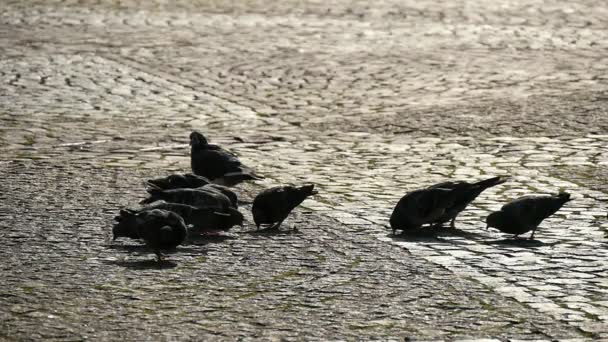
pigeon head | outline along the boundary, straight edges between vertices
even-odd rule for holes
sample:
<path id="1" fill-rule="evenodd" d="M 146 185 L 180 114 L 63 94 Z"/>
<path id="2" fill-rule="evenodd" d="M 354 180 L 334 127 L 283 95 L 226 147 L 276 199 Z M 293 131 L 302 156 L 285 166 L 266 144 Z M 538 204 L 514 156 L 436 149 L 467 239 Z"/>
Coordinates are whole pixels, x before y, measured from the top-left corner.
<path id="1" fill-rule="evenodd" d="M 120 237 L 127 237 L 136 239 L 140 237 L 135 228 L 136 224 L 136 219 L 135 212 L 126 208 L 125 210 L 120 210 L 119 215 L 114 218 L 116 222 L 114 225 L 112 230 L 113 234 L 113 241 Z"/>
<path id="2" fill-rule="evenodd" d="M 203 146 L 208 145 L 208 142 L 204 135 L 196 131 L 193 131 L 190 135 L 190 145 L 194 147 Z"/>
<path id="3" fill-rule="evenodd" d="M 489 215 L 486 219 L 486 225 L 487 223 L 486 230 L 490 227 L 498 228 L 504 226 L 505 222 L 505 218 L 504 217 L 503 212 L 499 211 L 498 212 L 494 212 Z"/>
<path id="4" fill-rule="evenodd" d="M 230 215 L 228 219 L 230 225 L 237 225 L 241 227 L 243 226 L 244 218 L 244 217 L 241 212 L 233 208 L 229 208 L 228 211 Z"/>
<path id="5" fill-rule="evenodd" d="M 122 221 L 124 222 L 119 222 L 114 225 L 112 230 L 113 234 L 113 240 L 115 240 L 120 237 L 125 237 L 137 239 L 139 236 L 136 231 L 131 225 L 126 222 Z"/>

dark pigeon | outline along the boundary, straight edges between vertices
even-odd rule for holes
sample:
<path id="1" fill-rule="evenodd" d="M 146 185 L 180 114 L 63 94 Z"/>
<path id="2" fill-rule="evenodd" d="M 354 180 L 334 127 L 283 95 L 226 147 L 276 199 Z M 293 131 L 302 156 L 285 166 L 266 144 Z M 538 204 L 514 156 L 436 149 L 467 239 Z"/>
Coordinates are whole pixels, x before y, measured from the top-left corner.
<path id="1" fill-rule="evenodd" d="M 219 192 L 229 198 L 230 201 L 233 208 L 238 208 L 238 197 L 236 193 L 226 186 L 221 185 L 217 184 L 208 184 L 200 188 Z"/>
<path id="2" fill-rule="evenodd" d="M 396 230 L 400 229 L 404 231 L 417 229 L 426 224 L 431 225 L 437 222 L 454 205 L 458 192 L 457 190 L 440 188 L 427 188 L 410 192 L 403 196 L 396 205 L 390 218 L 390 224 L 394 235 Z"/>
<path id="3" fill-rule="evenodd" d="M 125 231 L 129 231 L 129 234 L 137 234 L 139 238 L 143 239 L 147 246 L 152 249 L 157 256 L 159 263 L 162 259 L 161 250 L 173 249 L 184 241 L 187 235 L 187 229 L 184 220 L 177 214 L 170 211 L 158 209 L 142 210 L 129 217 L 129 221 L 123 220 L 121 222 Z M 117 238 L 116 229 L 114 229 L 114 238 Z M 126 227 L 128 221 L 129 227 Z"/>
<path id="4" fill-rule="evenodd" d="M 172 203 L 188 204 L 197 207 L 211 208 L 224 210 L 232 206 L 230 199 L 219 191 L 215 190 L 201 188 L 191 189 L 178 189 L 164 190 L 152 188 L 147 190 L 150 196 L 139 203 L 146 204 L 161 200 Z"/>
<path id="5" fill-rule="evenodd" d="M 113 239 L 115 240 L 120 237 L 125 237 L 133 239 L 139 239 L 140 237 L 137 230 L 137 225 L 136 214 L 139 213 L 135 210 L 127 209 L 120 210 L 120 211 L 118 216 L 114 217 L 115 223 L 113 227 Z"/>
<path id="6" fill-rule="evenodd" d="M 147 181 L 147 184 L 152 187 L 165 190 L 181 188 L 198 188 L 211 183 L 207 178 L 200 176 L 192 174 L 186 173 L 188 174 L 173 174 L 163 178 L 152 179 Z"/>
<path id="7" fill-rule="evenodd" d="M 138 211 L 129 209 L 121 210 L 119 216 L 115 217 L 116 223 L 114 227 L 114 239 L 121 236 L 136 239 L 140 238 L 136 229 L 132 229 L 133 222 L 138 212 L 146 210 L 160 209 L 174 212 L 182 217 L 186 224 L 194 226 L 192 231 L 198 233 L 207 233 L 219 231 L 227 231 L 231 228 L 236 225 L 242 226 L 244 219 L 243 215 L 239 211 L 234 208 L 229 208 L 226 210 L 221 210 L 210 208 L 200 208 L 184 204 L 160 202 L 156 204 L 146 207 Z"/>
<path id="8" fill-rule="evenodd" d="M 191 165 L 193 173 L 209 179 L 214 183 L 222 185 L 231 186 L 235 185 L 243 181 L 262 179 L 252 169 L 242 164 L 236 156 L 217 145 L 209 144 L 206 138 L 200 133 L 195 131 L 190 134 L 191 156 Z"/>
<path id="9" fill-rule="evenodd" d="M 556 212 L 566 203 L 571 200 L 569 193 L 564 192 L 556 195 L 546 196 L 525 196 L 512 201 L 504 205 L 499 211 L 492 213 L 486 218 L 487 228 L 492 227 L 497 229 L 504 233 L 519 235 L 531 231 L 533 231 L 529 239 L 532 240 L 538 226 L 542 221 Z"/>
<path id="10" fill-rule="evenodd" d="M 314 188 L 314 184 L 299 187 L 289 186 L 278 186 L 263 191 L 256 196 L 253 202 L 252 209 L 253 218 L 257 228 L 259 229 L 261 225 L 271 225 L 271 229 L 277 229 L 287 217 L 292 210 L 300 204 L 308 197 L 318 193 Z"/>
<path id="11" fill-rule="evenodd" d="M 488 179 L 473 183 L 469 183 L 465 181 L 444 182 L 428 187 L 431 188 L 440 188 L 453 190 L 457 191 L 453 205 L 448 208 L 442 216 L 437 219 L 436 224 L 442 224 L 451 220 L 450 227 L 455 229 L 455 220 L 459 213 L 461 212 L 485 190 L 489 188 L 506 182 L 507 178 L 505 177 L 495 177 Z"/>

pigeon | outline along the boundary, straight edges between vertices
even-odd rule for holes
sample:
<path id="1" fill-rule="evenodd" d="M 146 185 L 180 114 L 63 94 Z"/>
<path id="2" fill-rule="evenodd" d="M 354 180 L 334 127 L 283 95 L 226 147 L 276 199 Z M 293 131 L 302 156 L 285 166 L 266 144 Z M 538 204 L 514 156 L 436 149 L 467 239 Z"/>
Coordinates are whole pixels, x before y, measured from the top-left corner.
<path id="1" fill-rule="evenodd" d="M 140 238 L 136 229 L 132 228 L 136 215 L 140 212 L 146 210 L 160 209 L 174 212 L 182 217 L 187 225 L 192 225 L 195 232 L 200 233 L 219 231 L 226 231 L 236 225 L 242 226 L 244 219 L 243 215 L 239 211 L 234 208 L 229 208 L 226 210 L 219 210 L 212 208 L 200 208 L 184 204 L 160 202 L 151 206 L 146 207 L 140 210 L 125 209 L 120 211 L 119 216 L 115 217 L 116 223 L 114 227 L 114 239 L 122 236 L 136 239 Z"/>
<path id="2" fill-rule="evenodd" d="M 212 191 L 216 191 L 224 195 L 229 198 L 232 207 L 234 208 L 238 208 L 238 197 L 236 193 L 226 186 L 222 185 L 216 184 L 211 183 L 201 187 L 203 189 L 211 190 Z"/>
<path id="3" fill-rule="evenodd" d="M 197 207 L 201 207 L 219 209 L 226 209 L 232 206 L 230 199 L 219 191 L 215 190 L 201 188 L 191 189 L 186 188 L 165 190 L 151 188 L 147 190 L 150 195 L 149 197 L 141 201 L 140 204 L 146 204 L 161 200 L 172 203 L 178 203 L 191 205 Z"/>
<path id="4" fill-rule="evenodd" d="M 271 225 L 270 229 L 278 229 L 282 223 L 293 209 L 303 202 L 307 197 L 319 193 L 314 190 L 314 184 L 299 187 L 289 186 L 279 186 L 267 189 L 258 194 L 253 201 L 252 212 L 257 229 L 264 224 Z"/>
<path id="5" fill-rule="evenodd" d="M 504 183 L 508 179 L 505 177 L 494 177 L 474 183 L 469 183 L 465 181 L 450 181 L 436 184 L 428 188 L 439 188 L 456 190 L 457 194 L 453 205 L 448 208 L 444 214 L 437 219 L 436 224 L 442 224 L 451 220 L 450 227 L 455 229 L 455 220 L 459 213 L 461 212 L 485 190 L 488 188 Z"/>
<path id="6" fill-rule="evenodd" d="M 556 195 L 546 196 L 525 196 L 514 200 L 506 204 L 498 211 L 492 213 L 486 218 L 487 228 L 493 227 L 505 233 L 518 235 L 531 231 L 533 231 L 529 239 L 532 240 L 538 226 L 542 221 L 556 212 L 567 202 L 571 200 L 569 193 L 564 192 Z"/>
<path id="7" fill-rule="evenodd" d="M 390 225 L 394 234 L 399 229 L 406 231 L 420 228 L 423 224 L 434 224 L 453 206 L 458 196 L 459 190 L 439 188 L 426 188 L 409 192 L 401 198 L 395 207 L 390 218 Z"/>
<path id="8" fill-rule="evenodd" d="M 163 178 L 152 179 L 147 181 L 147 184 L 152 187 L 165 190 L 181 188 L 198 188 L 211 183 L 207 178 L 192 174 L 188 173 L 186 174 L 173 174 Z"/>
<path id="9" fill-rule="evenodd" d="M 232 186 L 247 180 L 256 180 L 263 178 L 256 175 L 254 171 L 248 167 L 242 164 L 236 156 L 217 145 L 209 144 L 207 140 L 201 133 L 195 131 L 190 134 L 191 156 L 191 167 L 194 174 L 208 178 L 214 183 L 228 186 Z"/>
<path id="10" fill-rule="evenodd" d="M 127 231 L 135 233 L 145 242 L 147 246 L 153 250 L 157 257 L 159 262 L 162 261 L 162 257 L 161 250 L 170 249 L 174 248 L 183 242 L 187 235 L 187 229 L 184 220 L 177 214 L 170 211 L 158 209 L 152 209 L 150 210 L 143 210 L 128 218 L 129 226 Z M 127 219 L 120 222 L 126 228 Z M 117 237 L 115 229 L 113 238 Z"/>

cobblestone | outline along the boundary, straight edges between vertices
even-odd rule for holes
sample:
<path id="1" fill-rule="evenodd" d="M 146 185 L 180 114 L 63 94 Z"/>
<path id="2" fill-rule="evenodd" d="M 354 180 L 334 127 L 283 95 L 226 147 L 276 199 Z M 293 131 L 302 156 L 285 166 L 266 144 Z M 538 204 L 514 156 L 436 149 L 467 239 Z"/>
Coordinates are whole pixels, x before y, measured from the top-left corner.
<path id="1" fill-rule="evenodd" d="M 27 1 L 5 1 L 0 17 L 0 168 L 5 179 L 0 194 L 0 237 L 3 247 L 0 336 L 7 339 L 207 339 L 211 338 L 318 339 L 379 339 L 408 337 L 422 339 L 571 339 L 608 338 L 607 206 L 608 198 L 608 121 L 606 56 L 608 7 L 593 1 L 458 1 L 439 5 L 430 1 L 331 2 L 203 1 Z M 253 233 L 251 223 L 220 240 L 203 240 L 179 247 L 167 269 L 160 269 L 137 243 L 110 241 L 111 220 L 118 208 L 132 206 L 144 197 L 142 180 L 189 168 L 187 137 L 192 128 L 201 130 L 268 178 L 237 188 L 247 198 L 277 183 L 315 182 L 321 193 L 305 202 L 286 223 L 300 230 L 271 234 Z M 391 236 L 387 226 L 392 207 L 405 192 L 448 179 L 478 180 L 489 175 L 511 175 L 511 181 L 486 191 L 458 218 L 457 228 L 416 236 Z M 484 217 L 510 199 L 529 193 L 551 193 L 568 189 L 575 199 L 540 225 L 536 241 L 513 241 L 497 231 L 485 230 Z"/>

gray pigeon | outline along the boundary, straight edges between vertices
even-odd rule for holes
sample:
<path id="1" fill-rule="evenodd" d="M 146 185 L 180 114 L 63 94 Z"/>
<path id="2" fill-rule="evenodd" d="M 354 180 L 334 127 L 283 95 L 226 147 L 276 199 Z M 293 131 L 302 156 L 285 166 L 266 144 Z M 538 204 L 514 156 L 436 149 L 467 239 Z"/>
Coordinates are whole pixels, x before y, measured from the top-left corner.
<path id="1" fill-rule="evenodd" d="M 456 192 L 453 205 L 449 207 L 441 217 L 439 217 L 435 223 L 440 224 L 450 221 L 450 227 L 455 228 L 455 220 L 459 213 L 461 212 L 485 190 L 488 188 L 504 183 L 507 179 L 506 177 L 495 177 L 488 179 L 473 183 L 469 183 L 465 181 L 450 181 L 436 184 L 428 188 L 439 188 L 455 190 Z"/>
<path id="2" fill-rule="evenodd" d="M 409 192 L 401 198 L 395 207 L 390 218 L 390 224 L 394 235 L 399 228 L 403 231 L 417 229 L 426 224 L 430 225 L 439 221 L 454 204 L 458 194 L 458 190 L 439 188 L 427 188 Z"/>
<path id="3" fill-rule="evenodd" d="M 161 250 L 171 249 L 176 247 L 184 241 L 187 235 L 187 228 L 182 218 L 177 214 L 170 211 L 158 209 L 144 210 L 139 212 L 129 219 L 130 224 L 128 230 L 138 235 L 145 242 L 148 247 L 152 249 L 157 256 L 159 263 L 162 259 Z M 123 221 L 123 226 L 126 230 L 127 221 Z M 117 237 L 116 232 L 114 237 Z"/>
<path id="4" fill-rule="evenodd" d="M 314 184 L 299 187 L 289 186 L 279 186 L 267 189 L 258 194 L 253 201 L 252 212 L 257 229 L 262 225 L 272 225 L 270 229 L 277 229 L 287 217 L 292 210 L 300 204 L 308 197 L 318 193 L 314 188 Z"/>
<path id="5" fill-rule="evenodd" d="M 173 174 L 163 178 L 152 179 L 147 181 L 147 184 L 151 186 L 156 188 L 165 190 L 181 188 L 198 188 L 211 183 L 207 178 L 188 173 L 186 174 Z"/>
<path id="6" fill-rule="evenodd" d="M 186 224 L 193 226 L 193 231 L 199 233 L 204 233 L 218 231 L 226 231 L 236 225 L 242 226 L 244 218 L 242 214 L 234 208 L 229 208 L 226 210 L 221 210 L 210 208 L 200 208 L 184 204 L 159 202 L 161 203 L 146 207 L 140 210 L 125 209 L 120 211 L 120 215 L 115 217 L 116 223 L 114 227 L 114 240 L 118 237 L 127 237 L 135 239 L 140 238 L 138 234 L 137 230 L 133 229 L 133 223 L 138 213 L 147 210 L 160 209 L 174 212 L 181 216 L 184 220 Z"/>
<path id="7" fill-rule="evenodd" d="M 514 200 L 504 205 L 499 211 L 491 213 L 486 220 L 487 228 L 493 227 L 505 233 L 518 235 L 531 231 L 533 231 L 529 239 L 533 239 L 536 230 L 538 226 L 542 221 L 556 212 L 566 203 L 571 200 L 569 193 L 564 192 L 556 195 L 546 196 L 525 196 Z"/>
<path id="8" fill-rule="evenodd" d="M 230 199 L 219 191 L 204 188 L 188 189 L 189 188 L 165 190 L 151 188 L 147 190 L 150 195 L 149 197 L 141 201 L 140 204 L 146 204 L 161 200 L 172 203 L 178 203 L 191 205 L 197 207 L 206 207 L 224 210 L 232 206 Z"/>
<path id="9" fill-rule="evenodd" d="M 214 183 L 228 186 L 232 186 L 244 181 L 262 179 L 255 172 L 248 167 L 242 164 L 236 156 L 216 145 L 209 144 L 207 140 L 201 133 L 195 131 L 190 134 L 191 156 L 191 167 L 194 174 L 208 178 Z"/>

